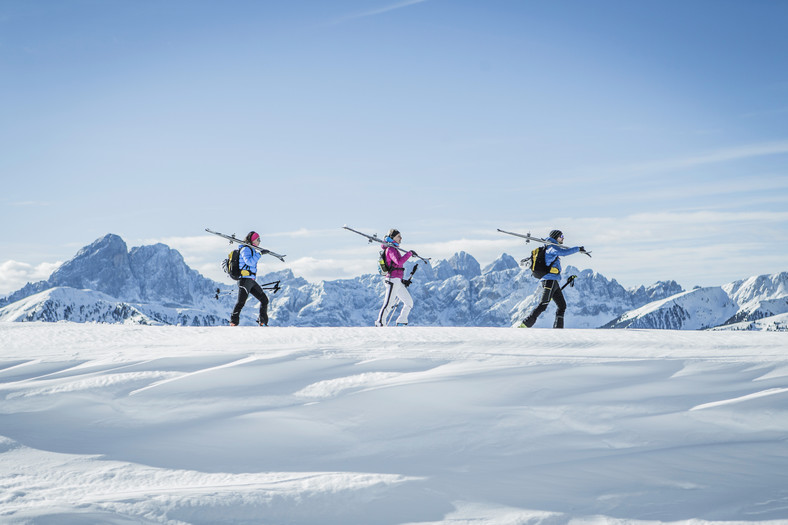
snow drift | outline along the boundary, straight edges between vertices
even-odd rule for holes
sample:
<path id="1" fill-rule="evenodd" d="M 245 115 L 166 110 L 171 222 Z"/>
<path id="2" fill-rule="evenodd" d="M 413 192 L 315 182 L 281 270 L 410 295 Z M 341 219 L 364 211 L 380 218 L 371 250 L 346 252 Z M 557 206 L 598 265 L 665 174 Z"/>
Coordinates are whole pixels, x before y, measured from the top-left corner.
<path id="1" fill-rule="evenodd" d="M 60 322 L 56 323 L 0 323 L 0 523 L 79 523 L 434 524 L 441 523 L 614 524 L 785 523 L 788 519 L 788 446 L 788 364 L 784 334 L 607 330 L 523 330 L 495 328 L 201 328 Z"/>

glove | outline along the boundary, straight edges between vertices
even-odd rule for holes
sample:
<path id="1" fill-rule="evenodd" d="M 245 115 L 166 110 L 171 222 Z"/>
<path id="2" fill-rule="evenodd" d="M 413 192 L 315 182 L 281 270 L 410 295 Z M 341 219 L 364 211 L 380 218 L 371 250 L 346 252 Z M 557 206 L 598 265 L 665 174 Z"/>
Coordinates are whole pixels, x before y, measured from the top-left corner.
<path id="1" fill-rule="evenodd" d="M 581 253 L 585 253 L 586 251 L 584 247 L 585 246 L 581 246 L 580 245 L 579 250 Z"/>
<path id="2" fill-rule="evenodd" d="M 417 253 L 413 250 L 410 250 L 411 256 L 415 256 L 418 257 Z"/>
<path id="3" fill-rule="evenodd" d="M 406 279 L 408 280 L 402 280 L 403 285 L 407 288 L 408 287 L 411 285 L 411 279 Z"/>

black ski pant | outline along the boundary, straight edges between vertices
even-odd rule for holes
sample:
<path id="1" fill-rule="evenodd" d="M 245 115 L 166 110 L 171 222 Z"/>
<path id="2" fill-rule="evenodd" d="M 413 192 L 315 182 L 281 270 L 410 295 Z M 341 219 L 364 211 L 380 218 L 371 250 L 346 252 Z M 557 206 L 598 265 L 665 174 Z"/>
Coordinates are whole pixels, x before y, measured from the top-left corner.
<path id="1" fill-rule="evenodd" d="M 267 309 L 268 307 L 268 299 L 261 287 L 253 278 L 241 278 L 239 281 L 238 299 L 231 315 L 230 322 L 235 324 L 239 324 L 240 314 L 247 300 L 249 295 L 251 295 L 260 301 L 260 307 L 258 321 L 260 324 L 267 325 L 268 321 Z"/>
<path id="2" fill-rule="evenodd" d="M 542 298 L 536 308 L 528 315 L 524 321 L 525 325 L 530 328 L 534 325 L 537 319 L 547 308 L 551 300 L 555 302 L 557 309 L 553 328 L 564 328 L 564 316 L 567 305 L 558 280 L 545 280 L 541 281 L 543 288 Z"/>

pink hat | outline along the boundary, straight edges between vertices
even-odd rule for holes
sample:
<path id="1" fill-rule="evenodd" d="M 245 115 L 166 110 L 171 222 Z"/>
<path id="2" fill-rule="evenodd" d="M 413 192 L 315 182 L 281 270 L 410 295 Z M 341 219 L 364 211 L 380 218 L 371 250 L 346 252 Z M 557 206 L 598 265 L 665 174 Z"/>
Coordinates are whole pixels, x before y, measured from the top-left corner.
<path id="1" fill-rule="evenodd" d="M 256 240 L 260 238 L 259 234 L 255 232 L 254 232 L 251 234 L 250 241 L 254 242 Z"/>

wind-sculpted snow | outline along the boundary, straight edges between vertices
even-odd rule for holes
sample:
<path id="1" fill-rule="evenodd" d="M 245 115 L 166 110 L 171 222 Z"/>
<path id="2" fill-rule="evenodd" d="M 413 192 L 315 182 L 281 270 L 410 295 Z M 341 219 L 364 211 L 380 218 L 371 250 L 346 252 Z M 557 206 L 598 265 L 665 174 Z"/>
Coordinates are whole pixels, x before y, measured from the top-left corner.
<path id="1" fill-rule="evenodd" d="M 769 525 L 788 522 L 786 435 L 788 431 L 788 365 L 783 334 L 604 330 L 516 330 L 505 328 L 334 328 L 186 327 L 61 323 L 0 323 L 0 523 L 159 523 L 374 524 L 525 523 L 537 525 L 588 523 L 646 525 L 731 523 Z"/>

